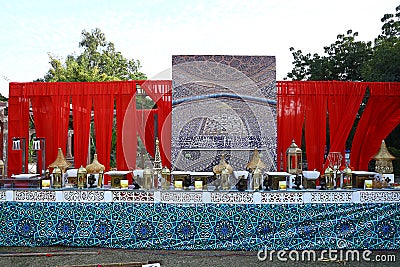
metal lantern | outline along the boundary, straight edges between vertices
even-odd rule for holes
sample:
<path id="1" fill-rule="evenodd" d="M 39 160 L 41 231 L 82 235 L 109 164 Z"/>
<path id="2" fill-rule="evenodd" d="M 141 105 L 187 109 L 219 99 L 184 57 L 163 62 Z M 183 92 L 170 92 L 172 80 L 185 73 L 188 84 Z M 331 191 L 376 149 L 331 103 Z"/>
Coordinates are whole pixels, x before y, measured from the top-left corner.
<path id="1" fill-rule="evenodd" d="M 143 188 L 148 190 L 151 189 L 152 179 L 153 173 L 151 169 L 148 166 L 144 169 L 143 174 Z"/>
<path id="2" fill-rule="evenodd" d="M 292 143 L 286 152 L 287 160 L 287 172 L 291 174 L 300 174 L 302 171 L 302 150 L 296 145 L 294 140 L 292 140 Z"/>
<path id="3" fill-rule="evenodd" d="M 51 180 L 51 183 L 53 188 L 61 188 L 62 184 L 62 173 L 61 169 L 57 166 L 53 169 Z"/>
<path id="4" fill-rule="evenodd" d="M 254 190 L 258 190 L 262 189 L 262 180 L 263 182 L 262 175 L 262 170 L 259 168 L 257 166 L 253 173 L 252 177 L 253 181 L 253 188 Z"/>
<path id="5" fill-rule="evenodd" d="M 384 140 L 382 140 L 381 146 L 378 152 L 378 153 L 372 158 L 376 160 L 375 165 L 375 171 L 381 174 L 393 173 L 393 166 L 392 161 L 396 158 L 392 155 L 391 155 L 387 148 Z"/>
<path id="6" fill-rule="evenodd" d="M 334 189 L 334 173 L 332 168 L 328 167 L 325 170 L 324 174 L 325 178 L 326 186 L 327 189 Z"/>
<path id="7" fill-rule="evenodd" d="M 78 188 L 86 188 L 87 186 L 87 170 L 81 165 L 77 172 L 77 178 Z"/>
<path id="8" fill-rule="evenodd" d="M 221 173 L 221 186 L 222 190 L 229 190 L 229 176 L 230 174 L 228 169 L 226 168 L 224 168 Z"/>
<path id="9" fill-rule="evenodd" d="M 100 188 L 103 186 L 104 172 L 105 171 L 101 170 L 100 171 L 98 174 L 98 183 L 97 187 Z"/>
<path id="10" fill-rule="evenodd" d="M 162 179 L 161 185 L 163 190 L 168 190 L 170 188 L 171 182 L 171 173 L 169 169 L 165 166 L 161 171 Z"/>
<path id="11" fill-rule="evenodd" d="M 352 189 L 352 171 L 350 167 L 349 166 L 345 166 L 347 167 L 343 170 L 343 179 L 342 188 L 348 189 Z"/>

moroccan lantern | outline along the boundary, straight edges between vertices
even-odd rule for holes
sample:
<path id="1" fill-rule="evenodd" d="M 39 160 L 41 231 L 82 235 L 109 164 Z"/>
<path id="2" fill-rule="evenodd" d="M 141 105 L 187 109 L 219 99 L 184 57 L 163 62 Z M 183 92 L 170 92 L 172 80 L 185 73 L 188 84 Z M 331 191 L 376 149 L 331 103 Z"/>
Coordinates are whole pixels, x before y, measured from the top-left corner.
<path id="1" fill-rule="evenodd" d="M 352 189 L 352 171 L 350 167 L 348 166 L 347 165 L 343 171 L 343 179 L 342 188 L 348 189 Z"/>
<path id="2" fill-rule="evenodd" d="M 51 180 L 51 183 L 53 188 L 61 188 L 62 186 L 62 173 L 61 169 L 57 166 L 53 169 Z"/>
<path id="3" fill-rule="evenodd" d="M 228 168 L 225 167 L 222 171 L 221 174 L 221 186 L 222 190 L 227 190 L 231 189 L 229 187 L 229 179 L 230 173 L 228 169 Z"/>
<path id="4" fill-rule="evenodd" d="M 327 189 L 334 189 L 334 172 L 332 168 L 328 167 L 325 170 L 324 174 L 325 178 L 326 186 Z"/>
<path id="5" fill-rule="evenodd" d="M 393 165 L 392 161 L 396 158 L 392 155 L 391 155 L 387 148 L 384 140 L 382 140 L 381 146 L 378 152 L 378 153 L 372 158 L 376 160 L 375 165 L 375 171 L 382 174 L 393 173 Z"/>
<path id="6" fill-rule="evenodd" d="M 81 165 L 77 172 L 77 180 L 78 188 L 86 188 L 87 186 L 87 170 Z"/>
<path id="7" fill-rule="evenodd" d="M 170 188 L 171 182 L 171 173 L 169 169 L 165 166 L 161 171 L 162 180 L 161 185 L 163 190 L 168 190 Z"/>
<path id="8" fill-rule="evenodd" d="M 262 176 L 262 170 L 260 168 L 256 167 L 256 168 L 253 172 L 252 178 L 253 180 L 253 188 L 254 190 L 258 190 L 262 189 L 262 181 L 263 183 Z"/>
<path id="9" fill-rule="evenodd" d="M 287 160 L 287 172 L 291 174 L 300 174 L 302 171 L 302 150 L 296 145 L 294 140 L 292 140 L 292 143 L 286 152 Z"/>

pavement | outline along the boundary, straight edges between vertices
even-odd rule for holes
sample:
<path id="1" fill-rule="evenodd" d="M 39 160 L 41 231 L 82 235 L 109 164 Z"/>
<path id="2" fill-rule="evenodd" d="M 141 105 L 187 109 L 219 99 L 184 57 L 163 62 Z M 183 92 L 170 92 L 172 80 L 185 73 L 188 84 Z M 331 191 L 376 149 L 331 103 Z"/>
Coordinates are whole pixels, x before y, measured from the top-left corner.
<path id="1" fill-rule="evenodd" d="M 151 263 L 149 266 L 157 266 L 156 262 L 163 266 L 201 266 L 230 267 L 239 266 L 243 267 L 248 266 L 276 266 L 280 267 L 299 266 L 305 266 L 309 267 L 318 266 L 357 266 L 361 267 L 374 266 L 381 267 L 400 266 L 400 251 L 372 251 L 368 256 L 368 261 L 363 260 L 361 256 L 359 261 L 355 260 L 345 261 L 339 257 L 333 258 L 321 257 L 321 251 L 317 252 L 317 259 L 313 260 L 303 259 L 300 256 L 297 260 L 295 255 L 301 255 L 301 251 L 289 255 L 287 252 L 279 261 L 277 254 L 274 254 L 272 260 L 268 259 L 263 260 L 264 254 L 260 254 L 256 251 L 189 251 L 167 250 L 143 250 L 121 249 L 113 249 L 93 247 L 87 248 L 61 247 L 0 247 L 0 266 L 11 267 L 45 267 L 49 266 L 70 267 L 82 266 L 87 267 L 111 267 L 118 266 L 123 267 L 136 266 L 140 266 Z"/>

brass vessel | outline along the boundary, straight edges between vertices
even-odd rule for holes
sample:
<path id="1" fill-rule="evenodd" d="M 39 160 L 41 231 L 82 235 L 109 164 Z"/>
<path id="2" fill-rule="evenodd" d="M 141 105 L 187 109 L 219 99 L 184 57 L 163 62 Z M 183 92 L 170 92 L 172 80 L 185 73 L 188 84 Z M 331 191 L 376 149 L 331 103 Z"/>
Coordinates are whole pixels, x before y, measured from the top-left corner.
<path id="1" fill-rule="evenodd" d="M 232 166 L 227 163 L 225 159 L 225 154 L 222 154 L 221 157 L 219 164 L 213 167 L 213 172 L 216 174 L 221 174 L 224 169 L 226 169 L 227 170 L 229 174 L 233 173 L 233 169 Z"/>
<path id="2" fill-rule="evenodd" d="M 51 168 L 59 167 L 63 173 L 66 169 L 72 165 L 71 163 L 66 160 L 64 156 L 61 148 L 58 148 L 58 152 L 56 160 L 51 164 L 48 166 Z"/>

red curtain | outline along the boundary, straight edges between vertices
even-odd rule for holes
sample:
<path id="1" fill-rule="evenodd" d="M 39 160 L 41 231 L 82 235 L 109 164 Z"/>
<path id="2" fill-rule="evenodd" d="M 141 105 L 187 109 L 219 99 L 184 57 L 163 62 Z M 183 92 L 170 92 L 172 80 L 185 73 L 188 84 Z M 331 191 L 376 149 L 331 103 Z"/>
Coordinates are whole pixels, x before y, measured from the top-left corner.
<path id="1" fill-rule="evenodd" d="M 137 127 L 136 116 L 136 99 L 135 95 L 136 89 L 136 84 L 128 83 L 124 83 L 118 88 L 119 92 L 117 99 L 116 97 L 117 103 L 116 107 L 117 123 L 117 135 L 116 154 L 117 168 L 120 170 L 128 170 L 135 169 L 136 165 L 137 145 L 137 132 L 136 125 Z"/>
<path id="2" fill-rule="evenodd" d="M 315 169 L 323 172 L 324 155 L 326 148 L 326 130 L 327 108 L 327 93 L 329 90 L 329 83 L 321 82 L 308 82 L 304 84 L 303 82 L 301 99 L 305 107 L 305 130 L 306 154 L 309 171 Z"/>
<path id="3" fill-rule="evenodd" d="M 300 98 L 300 88 L 302 84 L 301 82 L 277 82 L 277 155 L 278 163 L 277 161 L 278 170 L 286 170 L 287 166 L 286 151 L 293 139 L 299 147 L 301 147 L 302 137 L 302 133 L 304 118 L 304 108 Z"/>
<path id="4" fill-rule="evenodd" d="M 105 166 L 105 171 L 108 171 L 110 168 L 110 158 L 112 139 L 112 135 L 114 103 L 114 92 L 109 89 L 110 84 L 106 82 L 96 83 L 96 93 L 93 97 L 94 115 L 94 121 L 96 141 L 96 153 L 97 153 L 99 162 Z"/>
<path id="5" fill-rule="evenodd" d="M 141 85 L 142 87 L 150 98 L 157 104 L 158 110 L 158 129 L 157 133 L 160 141 L 160 151 L 162 163 L 170 168 L 171 166 L 171 126 L 172 120 L 171 116 L 172 110 L 172 81 L 147 81 Z"/>
<path id="6" fill-rule="evenodd" d="M 367 83 L 370 90 L 370 96 L 365 109 L 360 120 L 353 140 L 351 154 L 351 165 L 358 170 L 367 170 L 369 161 L 378 151 L 382 141 L 400 122 L 400 83 L 377 82 L 375 83 Z"/>
<path id="7" fill-rule="evenodd" d="M 341 152 L 343 156 L 342 164 L 344 164 L 345 158 L 344 156 L 345 152 L 345 145 L 348 137 L 351 130 L 365 92 L 365 84 L 352 82 L 333 82 L 331 84 L 328 102 L 329 119 L 330 137 L 330 144 L 329 151 L 336 152 Z"/>
<path id="8" fill-rule="evenodd" d="M 36 136 L 45 138 L 46 146 L 46 167 L 56 160 L 58 152 L 58 148 L 61 148 L 65 156 L 68 133 L 68 127 L 70 111 L 70 101 L 69 90 L 65 89 L 60 83 L 33 83 L 29 89 L 31 97 L 32 108 L 34 117 L 36 132 Z"/>
<path id="9" fill-rule="evenodd" d="M 154 139 L 155 141 L 154 128 L 154 118 L 157 113 L 158 109 L 153 109 L 149 110 L 137 110 L 136 115 L 137 113 L 137 120 L 138 126 L 137 128 L 139 136 L 143 143 L 145 147 L 147 152 L 153 157 L 155 156 L 155 146 Z"/>
<path id="10" fill-rule="evenodd" d="M 29 136 L 28 132 L 29 128 L 29 100 L 26 96 L 25 84 L 21 83 L 9 83 L 8 118 L 8 150 L 7 157 L 8 167 L 7 172 L 8 176 L 15 174 L 20 174 L 22 171 L 22 151 L 12 150 L 12 143 L 13 145 L 12 137 L 20 137 L 25 138 L 26 142 L 25 156 L 25 172 L 29 171 L 28 170 L 28 148 Z"/>
<path id="11" fill-rule="evenodd" d="M 74 83 L 72 90 L 74 91 L 72 95 L 73 124 L 74 132 L 74 164 L 76 168 L 87 165 L 88 161 L 89 140 L 90 134 L 90 127 L 92 104 L 92 97 L 90 93 L 90 89 L 91 85 L 87 84 L 88 85 Z"/>

